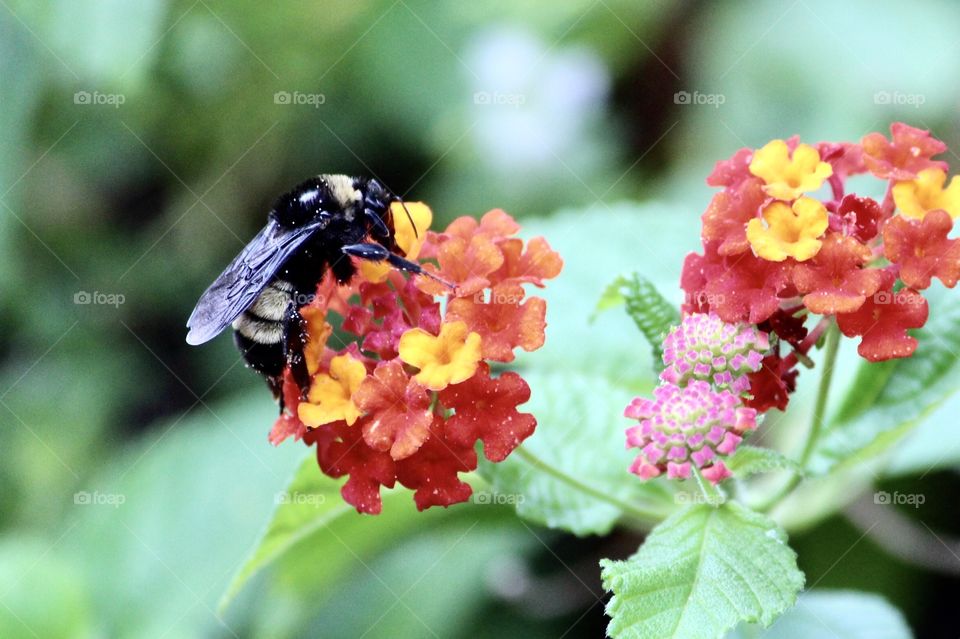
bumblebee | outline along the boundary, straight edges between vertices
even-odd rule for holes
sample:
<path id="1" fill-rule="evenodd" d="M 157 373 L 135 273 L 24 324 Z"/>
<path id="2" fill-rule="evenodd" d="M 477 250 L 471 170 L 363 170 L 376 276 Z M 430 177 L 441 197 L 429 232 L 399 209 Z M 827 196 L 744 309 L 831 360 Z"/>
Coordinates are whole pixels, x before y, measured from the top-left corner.
<path id="1" fill-rule="evenodd" d="M 357 268 L 352 258 L 387 263 L 398 269 L 431 277 L 448 285 L 401 255 L 395 240 L 391 203 L 403 201 L 374 179 L 341 175 L 320 175 L 305 181 L 278 198 L 268 215 L 267 223 L 201 296 L 187 322 L 189 330 L 186 340 L 191 346 L 206 343 L 232 324 L 236 344 L 247 364 L 265 377 L 275 397 L 281 397 L 283 371 L 289 366 L 295 380 L 304 393 L 310 385 L 303 351 L 306 342 L 305 323 L 298 309 L 313 299 L 318 284 L 329 269 L 339 284 L 345 284 L 355 275 Z"/>

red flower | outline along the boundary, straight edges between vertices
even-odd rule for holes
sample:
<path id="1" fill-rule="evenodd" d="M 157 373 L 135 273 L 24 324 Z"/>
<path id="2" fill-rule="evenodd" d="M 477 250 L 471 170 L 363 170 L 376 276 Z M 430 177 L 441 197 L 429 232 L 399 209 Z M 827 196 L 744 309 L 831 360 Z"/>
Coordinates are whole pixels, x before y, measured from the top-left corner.
<path id="1" fill-rule="evenodd" d="M 853 238 L 831 232 L 825 240 L 819 253 L 810 261 L 798 264 L 793 270 L 793 280 L 799 292 L 804 293 L 803 303 L 812 313 L 823 314 L 848 313 L 858 310 L 868 296 L 875 294 L 882 282 L 882 272 L 877 269 L 862 269 L 861 266 L 869 261 L 872 255 L 870 249 Z"/>
<path id="2" fill-rule="evenodd" d="M 281 389 L 283 400 L 284 410 L 275 422 L 268 436 L 269 442 L 276 446 L 292 435 L 295 441 L 302 439 L 307 431 L 307 427 L 302 423 L 297 415 L 297 410 L 300 400 L 300 390 L 294 381 L 290 371 L 285 370 Z"/>
<path id="3" fill-rule="evenodd" d="M 715 194 L 702 218 L 702 236 L 705 241 L 720 241 L 717 251 L 721 255 L 732 255 L 744 252 L 750 248 L 746 235 L 746 223 L 758 216 L 760 208 L 767 199 L 767 194 L 762 190 L 763 181 L 752 177 L 743 181 L 737 186 Z"/>
<path id="4" fill-rule="evenodd" d="M 753 154 L 753 149 L 747 148 L 740 148 L 731 158 L 717 162 L 714 169 L 708 177 L 706 181 L 709 186 L 735 187 L 745 180 L 752 178 L 749 167 Z"/>
<path id="5" fill-rule="evenodd" d="M 436 416 L 433 423 L 430 436 L 424 444 L 415 454 L 396 463 L 396 477 L 404 486 L 415 491 L 414 499 L 418 509 L 422 511 L 432 506 L 446 506 L 466 501 L 472 493 L 470 485 L 460 480 L 458 473 L 476 470 L 478 460 L 473 446 L 462 446 L 449 439 L 446 435 L 442 418 Z"/>
<path id="6" fill-rule="evenodd" d="M 414 454 L 429 435 L 429 429 L 433 419 L 430 408 L 431 398 L 426 389 L 408 376 L 400 360 L 391 360 L 377 366 L 372 376 L 368 376 L 353 395 L 353 401 L 360 410 L 369 414 L 362 427 L 364 441 L 372 448 L 381 451 L 388 451 L 394 460 L 399 460 Z"/>
<path id="7" fill-rule="evenodd" d="M 843 334 L 849 337 L 863 336 L 858 348 L 858 354 L 870 361 L 880 361 L 911 356 L 915 350 L 918 343 L 916 339 L 907 334 L 907 329 L 923 327 L 928 317 L 928 306 L 926 300 L 917 292 L 911 289 L 903 289 L 895 293 L 892 291 L 893 275 L 887 274 L 881 291 L 868 298 L 857 312 L 837 315 L 838 326 Z"/>
<path id="8" fill-rule="evenodd" d="M 747 407 L 754 408 L 759 413 L 763 413 L 773 408 L 783 411 L 788 406 L 789 396 L 795 389 L 798 372 L 789 364 L 777 354 L 771 354 L 764 358 L 761 369 L 754 373 L 749 374 L 751 397 L 743 401 Z"/>
<path id="9" fill-rule="evenodd" d="M 843 180 L 849 176 L 863 173 L 867 170 L 864 163 L 861 145 L 845 142 L 836 143 L 828 142 L 821 142 L 814 146 L 820 155 L 822 161 L 828 162 L 833 168 L 833 175 Z"/>
<path id="10" fill-rule="evenodd" d="M 725 322 L 732 323 L 744 321 L 757 324 L 769 318 L 778 308 L 781 295 L 789 296 L 792 291 L 790 279 L 790 264 L 786 262 L 772 262 L 760 259 L 748 252 L 725 259 L 723 272 L 708 281 L 705 290 L 711 307 Z"/>
<path id="11" fill-rule="evenodd" d="M 886 223 L 883 230 L 884 248 L 886 258 L 900 267 L 900 276 L 906 285 L 916 289 L 924 289 L 930 285 L 931 277 L 938 277 L 946 287 L 954 287 L 960 277 L 960 242 L 956 239 L 948 239 L 947 235 L 953 227 L 953 221 L 949 214 L 941 210 L 934 210 L 927 213 L 922 221 L 895 216 Z"/>
<path id="12" fill-rule="evenodd" d="M 367 418 L 362 418 L 353 426 L 349 426 L 343 421 L 310 430 L 304 438 L 306 445 L 316 444 L 318 464 L 324 473 L 334 478 L 349 475 L 349 479 L 341 489 L 342 498 L 362 513 L 377 514 L 382 510 L 380 486 L 392 488 L 397 480 L 395 463 L 388 453 L 376 450 L 366 445 L 361 435 Z"/>
<path id="13" fill-rule="evenodd" d="M 448 321 L 464 321 L 470 330 L 479 333 L 481 337 L 482 358 L 490 360 L 508 362 L 514 359 L 513 349 L 519 346 L 529 352 L 541 347 L 545 339 L 545 323 L 546 301 L 535 297 L 521 303 L 525 293 L 520 285 L 507 283 L 495 286 L 491 291 L 489 300 L 482 299 L 482 293 L 470 298 L 458 298 L 450 300 L 447 311 Z"/>
<path id="14" fill-rule="evenodd" d="M 761 330 L 768 333 L 773 332 L 782 340 L 791 345 L 795 348 L 799 348 L 808 332 L 804 325 L 805 317 L 799 317 L 783 309 L 779 309 L 765 321 L 757 327 Z"/>
<path id="15" fill-rule="evenodd" d="M 489 376 L 489 367 L 483 363 L 475 376 L 463 383 L 450 386 L 439 393 L 440 402 L 446 407 L 457 411 L 447 420 L 446 433 L 449 441 L 471 449 L 477 440 L 483 441 L 485 456 L 492 462 L 502 462 L 521 442 L 532 434 L 536 426 L 536 419 L 530 414 L 518 412 L 516 407 L 528 401 L 531 392 L 525 381 L 517 373 L 507 372 L 494 379 Z"/>
<path id="16" fill-rule="evenodd" d="M 837 224 L 831 225 L 831 229 L 841 231 L 846 235 L 853 237 L 865 244 L 877 236 L 880 221 L 883 216 L 880 206 L 876 201 L 870 198 L 861 198 L 851 194 L 844 197 L 839 206 L 835 220 Z"/>
<path id="17" fill-rule="evenodd" d="M 881 133 L 870 133 L 861 139 L 866 167 L 876 176 L 883 179 L 906 180 L 913 180 L 922 169 L 936 168 L 947 171 L 948 166 L 945 162 L 931 160 L 932 156 L 944 153 L 948 149 L 943 142 L 931 136 L 929 131 L 915 128 L 897 121 L 890 126 L 892 142 L 887 140 Z"/>
<path id="18" fill-rule="evenodd" d="M 722 266 L 716 253 L 717 242 L 712 243 L 705 243 L 704 256 L 693 252 L 688 253 L 684 260 L 681 272 L 680 286 L 685 292 L 685 299 L 681 309 L 683 313 L 707 313 L 711 309 L 706 297 L 705 288 L 710 276 Z"/>

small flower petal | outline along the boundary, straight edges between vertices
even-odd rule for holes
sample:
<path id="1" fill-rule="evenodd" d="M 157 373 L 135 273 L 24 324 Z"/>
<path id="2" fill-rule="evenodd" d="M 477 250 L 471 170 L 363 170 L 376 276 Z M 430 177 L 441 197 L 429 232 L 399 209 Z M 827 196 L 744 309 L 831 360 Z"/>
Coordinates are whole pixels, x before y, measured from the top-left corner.
<path id="1" fill-rule="evenodd" d="M 475 332 L 470 332 L 465 321 L 445 322 L 441 327 L 439 335 L 435 336 L 419 328 L 407 331 L 400 339 L 398 351 L 401 360 L 421 370 L 414 378 L 419 382 L 431 390 L 441 390 L 452 383 L 456 384 L 473 376 L 481 358 L 481 336 Z"/>
<path id="2" fill-rule="evenodd" d="M 763 219 L 766 225 L 758 218 L 750 220 L 747 226 L 747 237 L 757 256 L 766 260 L 780 262 L 790 258 L 800 261 L 811 259 L 820 249 L 822 243 L 819 239 L 828 227 L 828 214 L 822 203 L 811 198 L 801 197 L 790 206 L 783 202 L 773 202 L 763 209 Z"/>
<path id="3" fill-rule="evenodd" d="M 832 175 L 832 168 L 830 164 L 821 161 L 818 151 L 809 145 L 799 144 L 791 153 L 786 141 L 777 139 L 770 142 L 754 153 L 749 169 L 752 174 L 764 180 L 766 185 L 764 189 L 770 196 L 782 200 L 792 200 L 798 198 L 801 194 L 819 189 L 825 180 Z"/>
<path id="4" fill-rule="evenodd" d="M 363 362 L 349 355 L 340 355 L 331 359 L 328 373 L 315 375 L 306 401 L 298 405 L 298 416 L 307 426 L 314 427 L 342 420 L 351 425 L 356 422 L 361 413 L 352 400 L 354 394 L 368 373 Z"/>

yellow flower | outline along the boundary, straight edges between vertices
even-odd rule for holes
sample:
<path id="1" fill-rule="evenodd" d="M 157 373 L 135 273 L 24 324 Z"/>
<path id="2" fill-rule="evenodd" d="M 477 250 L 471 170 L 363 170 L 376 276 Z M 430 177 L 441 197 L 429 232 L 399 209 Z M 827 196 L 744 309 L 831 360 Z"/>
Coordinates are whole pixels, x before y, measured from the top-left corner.
<path id="1" fill-rule="evenodd" d="M 421 370 L 415 377 L 419 383 L 434 391 L 441 390 L 450 384 L 454 384 L 467 380 L 475 374 L 481 357 L 481 336 L 475 332 L 469 332 L 466 323 L 459 321 L 442 324 L 439 336 L 434 336 L 419 328 L 408 330 L 401 336 L 398 349 L 401 360 Z"/>
<path id="2" fill-rule="evenodd" d="M 406 210 L 402 204 L 398 202 L 391 203 L 390 211 L 393 221 L 395 241 L 408 260 L 416 260 L 422 247 L 427 232 L 432 222 L 432 210 L 422 202 L 405 202 Z M 392 268 L 384 262 L 373 262 L 364 260 L 360 264 L 360 270 L 363 277 L 368 281 L 376 283 L 383 282 Z M 416 233 L 410 221 L 411 216 L 416 227 Z"/>
<path id="3" fill-rule="evenodd" d="M 298 412 L 300 420 L 307 426 L 314 427 L 342 420 L 351 425 L 356 422 L 361 413 L 352 400 L 353 395 L 367 375 L 366 369 L 363 363 L 349 355 L 340 355 L 331 359 L 329 373 L 317 375 L 313 380 L 306 402 L 299 403 Z"/>
<path id="4" fill-rule="evenodd" d="M 765 183 L 764 190 L 768 195 L 781 200 L 792 200 L 797 198 L 803 193 L 817 190 L 832 173 L 831 165 L 820 160 L 820 155 L 816 149 L 806 144 L 799 144 L 793 152 L 792 157 L 785 141 L 776 138 L 755 152 L 749 167 L 751 174 L 762 179 Z"/>
<path id="5" fill-rule="evenodd" d="M 960 216 L 960 176 L 955 176 L 951 179 L 948 187 L 944 188 L 947 176 L 945 172 L 939 169 L 926 169 L 919 172 L 915 180 L 899 182 L 893 186 L 892 193 L 896 205 L 906 218 L 923 219 L 928 211 L 939 209 L 945 210 L 953 218 Z"/>
<path id="6" fill-rule="evenodd" d="M 757 256 L 767 260 L 779 262 L 791 257 L 799 261 L 805 261 L 815 256 L 820 250 L 822 243 L 818 238 L 825 232 L 828 226 L 828 214 L 822 203 L 812 198 L 800 197 L 791 206 L 784 202 L 772 202 L 762 211 L 765 224 L 758 218 L 751 219 L 746 227 L 747 238 Z"/>

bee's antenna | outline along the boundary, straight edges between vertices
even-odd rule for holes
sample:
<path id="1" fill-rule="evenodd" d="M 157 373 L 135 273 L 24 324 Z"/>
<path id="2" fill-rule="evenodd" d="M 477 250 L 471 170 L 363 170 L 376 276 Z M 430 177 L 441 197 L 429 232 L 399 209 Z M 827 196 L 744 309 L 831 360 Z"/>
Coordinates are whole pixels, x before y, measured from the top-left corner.
<path id="1" fill-rule="evenodd" d="M 412 217 L 412 216 L 407 208 L 403 199 L 398 196 L 397 195 L 397 199 L 401 204 L 410 222 L 415 234 L 415 237 L 419 238 L 419 233 L 416 225 Z"/>

